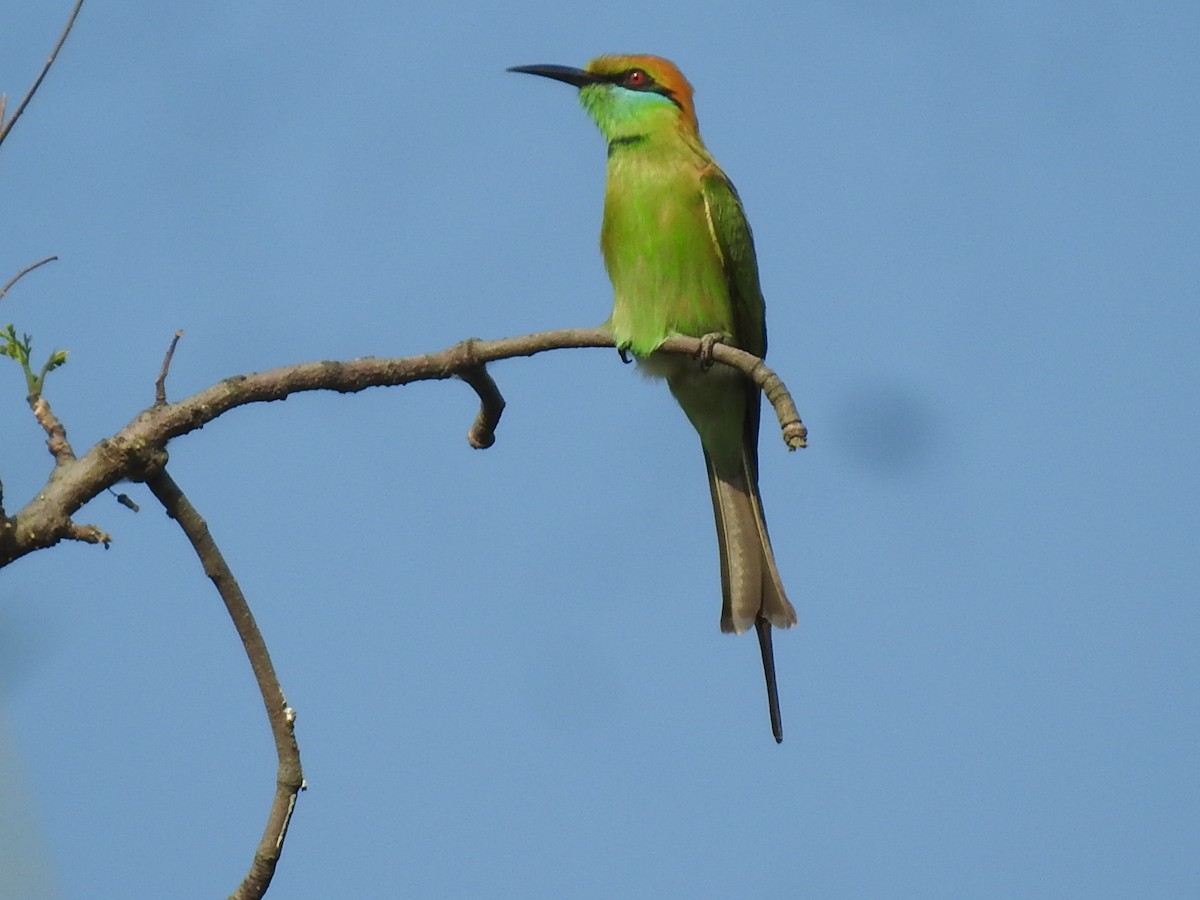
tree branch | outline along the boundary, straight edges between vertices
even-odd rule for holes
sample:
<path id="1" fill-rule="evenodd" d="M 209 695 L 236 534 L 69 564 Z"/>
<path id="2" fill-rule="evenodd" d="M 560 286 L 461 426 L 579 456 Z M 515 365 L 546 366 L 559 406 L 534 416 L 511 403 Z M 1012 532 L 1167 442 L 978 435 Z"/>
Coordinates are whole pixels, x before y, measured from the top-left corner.
<path id="1" fill-rule="evenodd" d="M 298 794 L 305 786 L 294 729 L 295 713 L 288 705 L 272 664 L 265 642 L 237 581 L 212 537 L 206 523 L 163 467 L 146 479 L 147 485 L 171 518 L 177 521 L 199 558 L 204 570 L 222 598 L 245 649 L 263 700 L 276 746 L 278 762 L 276 789 L 265 830 L 248 873 L 231 898 L 249 900 L 262 897 L 269 886 L 278 863 Z"/>
<path id="2" fill-rule="evenodd" d="M 6 124 L 0 119 L 0 145 L 4 141 L 40 86 L 54 62 L 72 28 L 84 0 L 77 1 L 57 42 L 39 74 L 12 116 Z"/>
<path id="3" fill-rule="evenodd" d="M 229 378 L 177 403 L 150 406 L 114 435 L 97 443 L 79 458 L 59 466 L 41 492 L 10 520 L 11 528 L 0 529 L 0 567 L 31 552 L 54 545 L 66 536 L 66 525 L 82 505 L 123 478 L 145 480 L 164 464 L 167 442 L 195 430 L 238 406 L 281 399 L 298 392 L 324 390 L 351 393 L 370 387 L 463 377 L 483 392 L 477 426 L 471 433 L 482 447 L 500 414 L 491 390 L 477 374 L 487 363 L 559 349 L 614 346 L 612 335 L 602 328 L 557 330 L 489 341 L 470 339 L 436 353 L 400 358 L 310 362 Z M 788 449 L 806 446 L 806 430 L 783 383 L 757 356 L 717 343 L 711 350 L 715 361 L 742 371 L 763 390 L 776 411 Z M 676 335 L 661 344 L 661 351 L 696 355 L 701 349 L 700 339 Z"/>

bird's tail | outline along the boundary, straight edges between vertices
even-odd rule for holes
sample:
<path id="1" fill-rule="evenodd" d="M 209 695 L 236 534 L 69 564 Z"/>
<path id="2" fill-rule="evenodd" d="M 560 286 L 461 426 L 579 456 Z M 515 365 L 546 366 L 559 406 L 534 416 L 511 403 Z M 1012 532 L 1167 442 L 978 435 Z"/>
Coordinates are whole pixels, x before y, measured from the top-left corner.
<path id="1" fill-rule="evenodd" d="M 763 661 L 773 733 L 778 742 L 782 737 L 771 638 L 771 626 L 786 628 L 797 622 L 795 610 L 788 600 L 779 575 L 764 518 L 753 459 L 744 453 L 742 466 L 734 473 L 720 475 L 706 452 L 706 460 L 716 523 L 720 553 L 722 592 L 721 631 L 742 633 L 753 625 L 757 629 Z"/>

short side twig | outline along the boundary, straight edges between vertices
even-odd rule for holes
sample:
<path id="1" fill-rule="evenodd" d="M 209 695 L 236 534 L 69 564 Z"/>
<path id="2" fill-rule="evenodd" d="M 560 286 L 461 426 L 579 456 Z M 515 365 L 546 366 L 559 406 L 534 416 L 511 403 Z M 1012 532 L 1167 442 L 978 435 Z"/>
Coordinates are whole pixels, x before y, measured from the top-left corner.
<path id="1" fill-rule="evenodd" d="M 30 400 L 30 405 L 35 417 L 48 436 L 47 445 L 58 466 L 61 466 L 76 459 L 75 454 L 67 438 L 65 429 L 52 410 L 49 403 L 44 396 L 39 394 Z"/>
<path id="2" fill-rule="evenodd" d="M 69 521 L 64 536 L 68 539 L 86 543 L 101 544 L 107 549 L 111 543 L 112 539 L 110 535 L 94 525 L 80 525 L 73 521 Z"/>
<path id="3" fill-rule="evenodd" d="M 463 370 L 459 377 L 474 389 L 480 400 L 480 408 L 474 421 L 468 432 L 468 442 L 474 449 L 487 449 L 495 443 L 495 432 L 505 408 L 506 403 L 498 387 L 484 365 L 480 364 L 476 367 Z"/>
<path id="4" fill-rule="evenodd" d="M 177 521 L 201 561 L 204 571 L 218 591 L 235 626 L 253 670 L 266 710 L 276 747 L 278 762 L 276 790 L 265 829 L 248 873 L 231 897 L 243 900 L 262 897 L 269 886 L 278 863 L 299 792 L 305 787 L 294 730 L 295 712 L 287 703 L 269 656 L 268 650 L 243 593 L 202 518 L 165 469 L 161 468 L 145 481 L 169 516 Z"/>
<path id="5" fill-rule="evenodd" d="M 72 28 L 78 14 L 83 4 L 83 0 L 77 0 L 66 24 L 57 42 L 36 79 L 7 123 L 0 121 L 0 145 L 4 141 L 40 86 L 54 62 Z"/>
<path id="6" fill-rule="evenodd" d="M 155 406 L 161 406 L 166 404 L 166 381 L 177 345 L 183 334 L 183 330 L 177 330 L 174 334 L 165 355 L 158 377 L 155 383 Z"/>

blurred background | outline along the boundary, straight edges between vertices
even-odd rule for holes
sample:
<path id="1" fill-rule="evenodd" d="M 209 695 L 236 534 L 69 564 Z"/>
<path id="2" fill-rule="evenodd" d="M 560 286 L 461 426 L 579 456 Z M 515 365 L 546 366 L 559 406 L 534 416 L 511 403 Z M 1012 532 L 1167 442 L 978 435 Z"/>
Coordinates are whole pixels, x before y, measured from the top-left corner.
<path id="1" fill-rule="evenodd" d="M 89 0 L 54 69 L 0 153 L 0 282 L 48 253 L 61 258 L 27 277 L 0 302 L 0 322 L 33 335 L 36 356 L 71 350 L 45 390 L 80 453 L 145 408 L 172 332 L 184 329 L 168 389 L 177 400 L 230 375 L 313 359 L 413 355 L 460 341 L 602 322 L 612 301 L 598 249 L 605 146 L 568 86 L 504 72 L 523 63 L 583 64 L 599 52 L 653 52 L 672 58 L 692 80 L 704 139 L 738 187 L 756 233 L 775 367 L 791 388 L 810 431 L 810 448 L 790 455 L 770 426 L 762 432 L 762 488 L 778 558 L 802 624 L 775 640 L 787 740 L 771 741 L 754 638 L 721 636 L 715 535 L 698 441 L 662 386 L 639 377 L 610 351 L 561 351 L 492 368 L 509 405 L 493 449 L 473 452 L 464 440 L 477 400 L 462 383 L 433 383 L 245 408 L 171 444 L 171 472 L 207 519 L 249 598 L 294 708 L 307 781 L 270 897 L 1193 897 L 1200 893 L 1200 740 L 1198 411 L 1200 323 L 1200 15 L 1194 3 L 626 3 L 111 3 Z M 112 549 L 64 544 L 5 568 L 0 588 L 0 897 L 224 897 L 246 872 L 272 796 L 275 761 L 262 706 L 235 634 L 183 536 L 136 484 L 137 515 L 103 495 L 78 516 L 113 533 Z M 0 473 L 10 514 L 35 495 L 52 466 L 16 365 L 0 358 Z M 11 5 L 0 33 L 0 83 L 12 111 L 39 69 L 70 11 L 62 2 Z"/>

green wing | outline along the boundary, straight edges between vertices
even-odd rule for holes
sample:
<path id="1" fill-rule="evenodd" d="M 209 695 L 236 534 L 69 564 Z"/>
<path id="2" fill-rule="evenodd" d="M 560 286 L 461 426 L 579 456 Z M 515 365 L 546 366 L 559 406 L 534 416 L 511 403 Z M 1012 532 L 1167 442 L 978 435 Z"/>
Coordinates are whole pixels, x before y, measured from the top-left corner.
<path id="1" fill-rule="evenodd" d="M 760 357 L 765 357 L 767 346 L 764 302 L 760 286 L 753 237 L 740 200 L 733 185 L 721 171 L 714 166 L 701 177 L 702 191 L 710 226 L 722 258 L 732 306 L 735 329 L 734 340 L 739 347 Z M 759 389 L 746 379 L 747 394 L 746 413 L 743 430 L 743 458 L 749 469 L 747 476 L 753 490 L 757 493 L 758 445 L 761 401 Z"/>
<path id="2" fill-rule="evenodd" d="M 764 302 L 761 291 L 752 234 L 739 197 L 733 185 L 721 171 L 713 166 L 701 176 L 701 186 L 710 227 L 722 257 L 732 305 L 736 345 L 760 357 L 766 354 L 766 335 Z"/>

